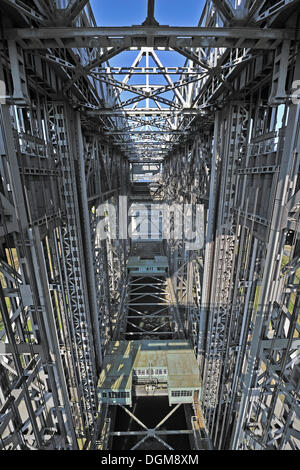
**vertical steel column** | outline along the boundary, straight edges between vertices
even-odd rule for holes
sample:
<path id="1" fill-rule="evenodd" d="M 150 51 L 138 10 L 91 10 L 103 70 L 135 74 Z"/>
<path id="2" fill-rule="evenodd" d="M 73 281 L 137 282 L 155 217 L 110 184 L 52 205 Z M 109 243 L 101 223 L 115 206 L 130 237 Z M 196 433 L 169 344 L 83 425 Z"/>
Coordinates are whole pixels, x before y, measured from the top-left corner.
<path id="1" fill-rule="evenodd" d="M 82 432 L 89 432 L 93 424 L 97 406 L 96 381 L 96 368 L 91 321 L 87 291 L 87 282 L 85 269 L 78 201 L 78 189 L 75 174 L 75 150 L 72 140 L 74 136 L 71 123 L 71 110 L 61 103 L 54 103 L 48 106 L 49 126 L 49 131 L 55 153 L 59 159 L 62 173 L 62 196 L 64 201 L 66 214 L 66 223 L 61 232 L 63 242 L 62 247 L 64 262 L 64 287 L 67 291 L 68 307 L 68 313 L 71 325 L 72 337 L 71 347 L 76 359 L 78 379 L 78 395 L 83 421 L 83 427 Z"/>
<path id="2" fill-rule="evenodd" d="M 216 212 L 218 208 L 217 168 L 219 156 L 218 151 L 219 116 L 219 112 L 217 112 L 215 117 L 212 156 L 210 177 L 209 194 L 208 217 L 205 238 L 204 262 L 202 283 L 201 300 L 199 324 L 198 343 L 198 360 L 201 372 L 203 373 L 207 323 L 209 312 L 209 300 L 211 296 L 211 291 L 212 273 L 214 265 L 214 232 L 216 220 Z"/>
<path id="3" fill-rule="evenodd" d="M 91 320 L 93 326 L 92 331 L 95 349 L 97 351 L 96 358 L 97 370 L 99 374 L 102 359 L 100 331 L 100 326 L 98 320 L 98 316 L 96 294 L 95 276 L 93 262 L 93 253 L 91 239 L 90 219 L 88 207 L 87 191 L 84 154 L 82 133 L 81 128 L 80 115 L 77 111 L 75 118 L 76 137 L 78 148 L 79 186 L 79 195 L 80 216 L 82 219 L 83 242 L 85 266 L 86 264 L 88 297 L 90 306 Z"/>

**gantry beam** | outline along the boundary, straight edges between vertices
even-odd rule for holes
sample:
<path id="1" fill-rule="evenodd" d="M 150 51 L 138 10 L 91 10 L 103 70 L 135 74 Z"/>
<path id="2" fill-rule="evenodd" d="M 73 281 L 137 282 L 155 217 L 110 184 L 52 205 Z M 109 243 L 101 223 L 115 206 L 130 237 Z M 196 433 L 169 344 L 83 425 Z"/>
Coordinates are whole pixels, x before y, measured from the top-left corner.
<path id="1" fill-rule="evenodd" d="M 68 20 L 70 21 L 74 21 L 78 16 L 84 8 L 89 1 L 90 0 L 72 0 L 74 1 L 70 1 L 66 12 L 68 16 Z"/>
<path id="2" fill-rule="evenodd" d="M 51 1 L 33 0 L 31 9 L 24 0 L 4 0 L 7 7 L 26 22 L 49 26 L 3 29 L 1 51 L 7 89 L 14 92 L 8 103 L 2 105 L 2 148 L 0 170 L 3 183 L 0 196 L 1 299 L 5 328 L 0 327 L 0 384 L 13 373 L 17 382 L 8 380 L 0 394 L 0 447 L 29 445 L 35 448 L 78 448 L 77 437 L 89 442 L 96 427 L 97 400 L 95 378 L 100 369 L 106 341 L 119 335 L 126 306 L 132 310 L 127 317 L 130 336 L 185 334 L 197 350 L 203 385 L 202 402 L 205 424 L 216 448 L 300 448 L 299 427 L 299 226 L 299 104 L 291 103 L 291 84 L 300 78 L 296 13 L 299 0 L 242 0 L 236 3 L 220 0 L 207 1 L 198 27 L 159 26 L 154 17 L 154 0 L 149 0 L 147 20 L 139 27 L 92 27 L 94 20 L 87 0 Z M 121 227 L 119 193 L 134 201 L 138 196 L 129 192 L 129 167 L 133 176 L 146 174 L 153 164 L 157 197 L 173 204 L 200 204 L 206 208 L 200 223 L 206 235 L 204 249 L 192 251 L 183 240 L 175 238 L 176 218 L 171 216 L 170 237 L 164 245 L 169 259 L 171 300 L 168 314 L 162 296 L 150 292 L 146 284 L 133 287 L 128 301 L 126 276 L 127 240 L 115 240 L 113 232 Z M 115 226 L 108 224 L 105 240 L 97 236 L 103 200 L 119 215 Z M 176 51 L 186 59 L 183 67 L 165 66 L 160 59 L 159 51 Z M 138 53 L 130 67 L 109 67 L 109 60 L 127 50 Z M 25 398 L 29 418 L 26 423 L 18 417 Z M 150 84 L 153 74 L 167 80 L 164 86 Z M 129 435 L 133 432 L 108 431 L 108 435 Z M 21 393 L 11 405 L 8 393 Z M 158 311 L 145 313 L 144 308 L 153 307 L 156 300 Z M 81 27 L 70 27 L 79 14 Z M 167 324 L 171 315 L 175 319 L 176 329 Z M 183 432 L 158 430 L 157 435 Z M 170 91 L 173 100 L 158 96 Z M 149 429 L 136 432 L 146 439 Z M 139 76 L 139 84 L 130 82 L 133 76 Z M 108 417 L 102 408 L 102 423 Z M 272 15 L 278 27 L 272 29 Z M 156 326 L 153 320 L 166 318 Z M 295 8 L 286 22 L 291 5 Z M 256 26 L 262 21 L 269 26 Z"/>
<path id="3" fill-rule="evenodd" d="M 98 68 L 96 72 L 94 72 L 95 76 L 97 73 L 99 76 L 104 75 L 122 75 L 126 74 L 137 75 L 155 75 L 159 74 L 178 75 L 185 74 L 198 75 L 202 75 L 203 71 L 197 67 L 173 67 L 169 66 L 159 67 L 115 67 L 104 67 Z"/>
<path id="4" fill-rule="evenodd" d="M 203 115 L 203 111 L 196 109 L 189 109 L 189 108 L 177 110 L 171 110 L 168 108 L 164 108 L 160 109 L 156 108 L 143 108 L 116 110 L 104 108 L 98 108 L 93 109 L 92 107 L 88 108 L 87 106 L 88 111 L 87 112 L 88 115 L 115 116 L 125 117 L 128 116 L 162 116 L 166 118 L 169 117 L 173 117 L 176 115 L 188 115 L 186 116 L 195 115 Z M 143 125 L 148 125 L 147 121 L 145 121 Z"/>
<path id="5" fill-rule="evenodd" d="M 157 135 L 164 134 L 175 136 L 188 135 L 188 132 L 184 131 L 174 131 L 176 130 L 164 131 L 159 130 L 145 131 L 138 130 L 134 131 L 127 131 L 117 130 L 115 131 L 109 131 L 105 132 L 105 134 L 110 135 L 126 135 L 124 136 L 133 135 L 140 135 L 147 136 L 145 135 L 153 136 L 157 137 Z"/>
<path id="6" fill-rule="evenodd" d="M 234 27 L 230 28 L 222 27 L 162 27 L 131 26 L 129 27 L 96 27 L 92 28 L 64 27 L 24 28 L 8 29 L 4 30 L 4 38 L 18 40 L 21 44 L 24 50 L 29 49 L 66 48 L 99 47 L 105 48 L 116 47 L 136 48 L 145 47 L 162 48 L 166 49 L 174 47 L 190 47 L 194 48 L 201 47 L 209 47 L 218 48 L 222 47 L 235 48 L 274 49 L 283 40 L 295 40 L 299 38 L 299 29 L 266 29 L 254 27 Z"/>

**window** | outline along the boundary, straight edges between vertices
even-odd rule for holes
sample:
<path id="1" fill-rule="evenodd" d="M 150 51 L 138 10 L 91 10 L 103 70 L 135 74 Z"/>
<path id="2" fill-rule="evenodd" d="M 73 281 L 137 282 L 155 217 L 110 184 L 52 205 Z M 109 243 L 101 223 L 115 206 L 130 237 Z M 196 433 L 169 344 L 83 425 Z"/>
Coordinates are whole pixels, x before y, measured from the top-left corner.
<path id="1" fill-rule="evenodd" d="M 192 396 L 192 390 L 175 390 L 177 391 L 172 391 L 171 394 L 172 397 L 188 397 Z"/>
<path id="2" fill-rule="evenodd" d="M 109 398 L 129 398 L 130 395 L 129 392 L 122 391 L 120 392 L 111 391 L 108 395 L 109 395 Z"/>
<path id="3" fill-rule="evenodd" d="M 192 396 L 192 391 L 190 390 L 182 390 L 181 392 L 181 396 Z"/>
<path id="4" fill-rule="evenodd" d="M 145 374 L 145 371 L 142 369 L 137 369 L 133 371 L 136 376 L 141 376 Z"/>
<path id="5" fill-rule="evenodd" d="M 167 375 L 167 369 L 159 368 L 150 368 L 146 369 L 134 369 L 133 372 L 135 376 L 155 375 Z"/>
<path id="6" fill-rule="evenodd" d="M 102 392 L 102 397 L 105 398 L 107 397 L 107 393 L 106 392 Z"/>

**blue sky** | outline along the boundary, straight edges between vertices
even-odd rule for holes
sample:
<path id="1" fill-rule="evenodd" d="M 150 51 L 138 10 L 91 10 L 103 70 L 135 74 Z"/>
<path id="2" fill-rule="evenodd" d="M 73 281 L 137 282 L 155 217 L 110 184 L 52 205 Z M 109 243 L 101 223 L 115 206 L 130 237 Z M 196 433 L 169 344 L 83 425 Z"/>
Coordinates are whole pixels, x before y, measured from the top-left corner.
<path id="1" fill-rule="evenodd" d="M 134 24 L 141 24 L 145 19 L 147 15 L 147 0 L 89 0 L 93 9 L 98 26 L 130 26 Z M 197 26 L 202 10 L 204 4 L 204 0 L 155 0 L 155 18 L 161 25 L 184 26 Z"/>
<path id="2" fill-rule="evenodd" d="M 89 0 L 98 26 L 124 26 L 139 25 L 146 19 L 147 13 L 147 0 Z M 197 26 L 200 18 L 205 0 L 155 0 L 155 17 L 160 25 L 181 26 Z M 156 51 L 159 58 L 163 63 L 164 66 L 183 66 L 186 58 L 174 51 Z M 109 60 L 110 66 L 130 66 L 137 54 L 137 51 L 126 51 Z M 160 75 L 153 75 L 148 77 L 151 84 L 167 84 L 166 79 Z M 130 80 L 129 84 L 138 84 L 143 82 L 142 76 L 133 76 Z M 126 91 L 122 93 L 122 101 L 136 96 Z M 167 92 L 161 96 L 171 100 L 173 97 L 173 92 Z M 114 77 L 121 82 L 124 77 L 122 74 Z M 179 80 L 179 76 L 172 76 L 173 81 Z M 138 66 L 145 66 L 145 58 Z M 157 65 L 150 59 L 150 66 Z M 144 102 L 140 102 L 137 107 L 144 106 Z M 161 107 L 166 107 L 162 103 Z M 153 104 L 151 99 L 150 106 Z"/>

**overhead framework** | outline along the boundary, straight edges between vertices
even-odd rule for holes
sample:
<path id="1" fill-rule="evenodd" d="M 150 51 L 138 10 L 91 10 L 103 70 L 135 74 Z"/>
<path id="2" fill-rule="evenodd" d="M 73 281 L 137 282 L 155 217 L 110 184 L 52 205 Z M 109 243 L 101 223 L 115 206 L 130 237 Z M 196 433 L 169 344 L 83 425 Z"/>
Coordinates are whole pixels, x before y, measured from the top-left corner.
<path id="1" fill-rule="evenodd" d="M 209 449 L 300 449 L 299 387 L 300 383 L 300 244 L 299 240 L 300 182 L 300 99 L 299 0 L 206 0 L 197 27 L 163 26 L 155 16 L 154 0 L 148 0 L 147 17 L 141 26 L 98 27 L 88 0 L 0 0 L 1 16 L 0 65 L 0 273 L 0 449 L 106 449 L 115 431 L 111 428 L 113 413 L 108 405 L 99 402 L 97 385 L 109 343 L 137 330 L 142 337 L 165 326 L 175 339 L 187 338 L 197 358 L 202 383 L 201 396 L 194 404 L 194 414 Z M 157 323 L 143 310 L 137 309 L 132 294 L 137 287 L 128 274 L 128 256 L 135 257 L 140 233 L 130 237 L 130 227 L 138 233 L 142 224 L 140 203 L 149 228 L 154 223 L 161 252 L 147 256 L 166 255 L 169 279 L 159 280 L 159 296 L 169 287 L 168 313 L 177 320 L 173 329 L 165 312 Z M 145 276 L 141 276 L 141 297 L 149 294 Z M 190 216 L 193 237 L 186 236 L 186 217 Z M 160 226 L 161 216 L 168 226 Z"/>

